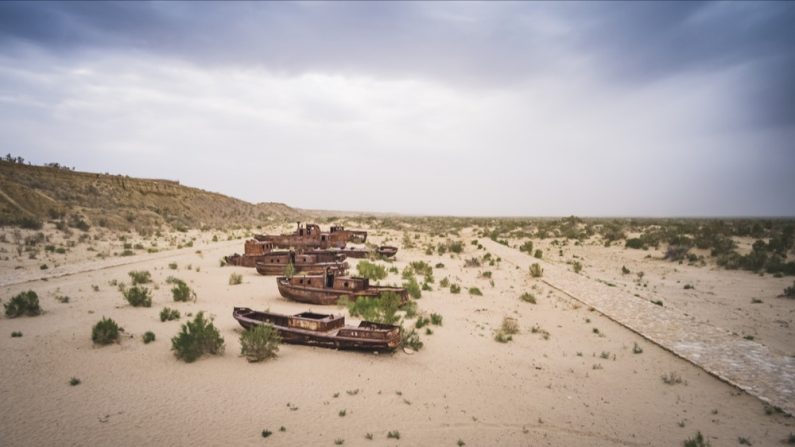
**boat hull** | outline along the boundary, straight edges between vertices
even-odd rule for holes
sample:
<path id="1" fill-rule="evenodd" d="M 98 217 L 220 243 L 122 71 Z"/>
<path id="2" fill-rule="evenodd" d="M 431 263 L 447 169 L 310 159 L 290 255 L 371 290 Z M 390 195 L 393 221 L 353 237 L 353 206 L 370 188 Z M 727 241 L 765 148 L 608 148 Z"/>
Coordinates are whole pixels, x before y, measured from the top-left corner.
<path id="1" fill-rule="evenodd" d="M 323 274 L 328 269 L 338 274 L 344 273 L 349 267 L 348 262 L 322 262 L 320 263 L 313 263 L 303 264 L 299 263 L 294 265 L 295 273 L 314 274 Z M 273 276 L 284 275 L 286 266 L 282 264 L 275 264 L 260 262 L 256 263 L 256 269 L 259 274 L 267 276 Z"/>
<path id="2" fill-rule="evenodd" d="M 401 298 L 401 302 L 404 303 L 409 299 L 406 290 L 401 288 L 387 287 L 372 287 L 366 290 L 362 291 L 339 290 L 328 288 L 306 287 L 298 286 L 290 284 L 285 277 L 278 277 L 277 283 L 280 294 L 284 297 L 296 301 L 310 304 L 325 305 L 336 305 L 341 297 L 346 296 L 353 300 L 363 297 L 368 297 L 373 298 L 378 297 L 385 292 L 392 292 L 398 294 Z"/>

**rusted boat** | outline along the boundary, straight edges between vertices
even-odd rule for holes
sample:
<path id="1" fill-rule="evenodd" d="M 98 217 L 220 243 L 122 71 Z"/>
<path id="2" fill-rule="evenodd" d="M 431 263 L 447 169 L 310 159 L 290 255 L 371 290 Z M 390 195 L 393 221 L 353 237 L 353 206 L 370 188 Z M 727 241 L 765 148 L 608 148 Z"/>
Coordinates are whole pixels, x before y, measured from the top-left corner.
<path id="1" fill-rule="evenodd" d="M 243 307 L 234 307 L 233 316 L 244 329 L 249 329 L 257 325 L 270 324 L 277 330 L 284 342 L 311 345 L 341 349 L 351 349 L 377 351 L 393 350 L 400 344 L 401 334 L 400 326 L 363 321 L 357 326 L 346 326 L 344 315 L 319 314 L 310 312 L 305 312 L 294 315 L 288 315 L 257 311 Z"/>
<path id="2" fill-rule="evenodd" d="M 408 300 L 408 294 L 406 289 L 401 287 L 377 286 L 370 286 L 368 278 L 344 276 L 339 276 L 330 271 L 326 271 L 323 275 L 304 275 L 288 278 L 284 276 L 277 277 L 277 284 L 279 291 L 282 296 L 296 301 L 314 304 L 325 305 L 336 304 L 341 297 L 346 296 L 353 300 L 362 297 L 379 297 L 382 293 L 389 292 L 397 294 L 403 303 Z"/>
<path id="3" fill-rule="evenodd" d="M 257 262 L 262 262 L 265 260 L 265 256 L 272 252 L 274 248 L 273 244 L 269 242 L 259 241 L 255 239 L 245 240 L 244 247 L 244 254 L 242 255 L 236 253 L 230 256 L 223 257 L 227 265 L 250 267 L 255 267 Z"/>
<path id="4" fill-rule="evenodd" d="M 382 257 L 392 257 L 396 255 L 398 248 L 391 246 L 379 246 L 375 250 L 371 250 L 364 248 L 359 248 L 349 247 L 338 249 L 318 250 L 308 251 L 311 253 L 318 253 L 322 252 L 327 253 L 339 253 L 343 254 L 348 258 L 367 258 L 374 253 Z"/>
<path id="5" fill-rule="evenodd" d="M 376 249 L 376 253 L 381 256 L 386 258 L 387 257 L 391 257 L 395 256 L 398 250 L 398 248 L 394 246 L 389 246 L 383 245 L 385 246 L 380 246 Z"/>
<path id="6" fill-rule="evenodd" d="M 349 267 L 347 262 L 345 262 L 346 254 L 328 251 L 297 253 L 294 251 L 275 251 L 262 256 L 260 261 L 256 262 L 256 271 L 262 275 L 283 275 L 288 264 L 292 264 L 295 273 L 318 274 L 322 274 L 328 269 L 336 275 L 341 275 L 345 273 Z"/>
<path id="7" fill-rule="evenodd" d="M 367 236 L 367 231 L 346 230 L 341 226 L 332 226 L 329 232 L 323 232 L 317 224 L 307 224 L 304 226 L 298 221 L 296 231 L 290 234 L 274 235 L 255 235 L 254 238 L 259 241 L 272 243 L 276 248 L 292 248 L 301 249 L 318 248 L 322 249 L 333 248 L 344 248 L 348 242 L 365 243 Z"/>

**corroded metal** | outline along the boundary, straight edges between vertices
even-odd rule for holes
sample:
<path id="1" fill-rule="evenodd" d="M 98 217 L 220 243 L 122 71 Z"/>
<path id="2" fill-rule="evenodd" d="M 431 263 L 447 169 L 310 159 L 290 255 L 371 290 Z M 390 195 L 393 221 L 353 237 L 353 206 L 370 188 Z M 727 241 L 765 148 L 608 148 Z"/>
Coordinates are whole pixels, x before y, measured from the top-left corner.
<path id="1" fill-rule="evenodd" d="M 318 248 L 322 249 L 333 248 L 344 248 L 348 242 L 365 243 L 367 236 L 367 231 L 346 230 L 341 226 L 332 226 L 329 232 L 323 232 L 317 224 L 307 224 L 304 226 L 299 222 L 294 233 L 275 235 L 254 235 L 255 239 L 259 241 L 272 243 L 276 248 L 292 248 L 301 249 Z"/>
<path id="2" fill-rule="evenodd" d="M 294 273 L 318 274 L 322 274 L 328 269 L 332 271 L 335 275 L 340 275 L 345 274 L 349 266 L 345 259 L 345 254 L 327 251 L 310 251 L 302 253 L 298 253 L 292 251 L 276 251 L 260 256 L 256 264 L 257 272 L 263 275 L 281 275 L 285 274 L 287 265 L 292 264 Z"/>
<path id="3" fill-rule="evenodd" d="M 407 289 L 401 287 L 371 286 L 367 278 L 335 275 L 332 271 L 327 271 L 322 275 L 310 275 L 294 276 L 290 278 L 282 276 L 277 278 L 277 284 L 280 294 L 285 297 L 296 301 L 321 305 L 336 304 L 341 297 L 346 296 L 354 300 L 360 297 L 379 297 L 382 293 L 389 292 L 397 294 L 401 299 L 401 303 L 405 303 L 408 299 Z"/>
<path id="4" fill-rule="evenodd" d="M 277 330 L 284 342 L 291 343 L 313 345 L 341 349 L 353 349 L 377 351 L 394 349 L 400 344 L 401 332 L 400 326 L 363 321 L 357 326 L 346 326 L 344 316 L 306 312 L 294 315 L 288 315 L 256 311 L 242 307 L 234 307 L 233 316 L 245 330 L 259 325 L 270 324 Z"/>

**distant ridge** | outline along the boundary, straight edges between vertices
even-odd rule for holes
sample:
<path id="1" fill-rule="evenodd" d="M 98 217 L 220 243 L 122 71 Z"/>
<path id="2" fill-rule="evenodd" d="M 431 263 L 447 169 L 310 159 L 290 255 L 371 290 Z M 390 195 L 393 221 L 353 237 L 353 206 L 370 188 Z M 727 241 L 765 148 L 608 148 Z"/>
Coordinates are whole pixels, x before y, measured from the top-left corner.
<path id="1" fill-rule="evenodd" d="M 234 226 L 254 226 L 266 223 L 301 219 L 306 214 L 281 203 L 261 203 L 255 204 L 220 194 L 186 186 L 172 180 L 132 178 L 124 176 L 75 171 L 60 167 L 28 165 L 11 161 L 0 161 L 0 225 L 16 225 L 35 227 L 48 220 L 61 220 L 76 224 L 82 221 L 93 226 L 101 226 L 117 229 L 153 229 L 164 224 L 178 229 L 195 228 L 226 228 Z"/>

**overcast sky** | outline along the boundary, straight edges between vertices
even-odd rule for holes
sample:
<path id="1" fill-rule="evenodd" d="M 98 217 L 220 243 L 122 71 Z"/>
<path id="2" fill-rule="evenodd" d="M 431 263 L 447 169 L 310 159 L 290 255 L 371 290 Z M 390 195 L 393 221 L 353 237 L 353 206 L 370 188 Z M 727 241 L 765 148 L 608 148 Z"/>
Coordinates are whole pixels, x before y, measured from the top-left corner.
<path id="1" fill-rule="evenodd" d="M 171 179 L 253 202 L 276 201 L 302 208 L 377 211 L 441 215 L 722 216 L 795 214 L 795 6 L 789 2 L 661 3 L 450 3 L 309 3 L 5 3 L 0 3 L 0 150 L 38 163 L 59 162 L 82 170 Z"/>

